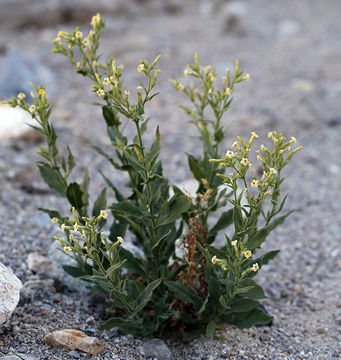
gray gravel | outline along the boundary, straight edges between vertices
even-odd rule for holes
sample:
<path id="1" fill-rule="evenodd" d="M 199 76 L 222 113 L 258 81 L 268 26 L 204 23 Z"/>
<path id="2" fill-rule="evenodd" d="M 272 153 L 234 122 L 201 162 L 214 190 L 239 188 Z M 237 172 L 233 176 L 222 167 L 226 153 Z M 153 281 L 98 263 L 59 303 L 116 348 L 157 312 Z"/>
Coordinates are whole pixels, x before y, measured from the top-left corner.
<path id="1" fill-rule="evenodd" d="M 168 77 L 181 78 L 185 65 L 192 60 L 193 53 L 197 51 L 202 64 L 215 64 L 221 74 L 237 58 L 252 78 L 252 82 L 239 86 L 232 109 L 226 118 L 232 125 L 225 146 L 231 145 L 236 135 L 248 136 L 253 129 L 264 139 L 268 131 L 277 129 L 289 137 L 294 135 L 304 147 L 288 170 L 290 177 L 285 184 L 285 191 L 289 192 L 288 207 L 298 209 L 271 237 L 265 246 L 266 250 L 281 248 L 280 256 L 257 275 L 269 298 L 263 304 L 275 317 L 272 327 L 255 327 L 245 330 L 225 325 L 215 333 L 224 340 L 200 338 L 188 343 L 173 339 L 165 340 L 175 359 L 341 359 L 341 299 L 340 295 L 341 261 L 340 235 L 341 187 L 341 109 L 340 22 L 341 4 L 339 0 L 312 1 L 306 0 L 269 1 L 263 0 L 233 2 L 232 9 L 222 1 L 216 2 L 217 8 L 208 1 L 190 0 L 164 7 L 151 0 L 130 7 L 138 10 L 104 14 L 107 24 L 102 43 L 102 53 L 115 56 L 125 66 L 127 77 L 126 84 L 133 89 L 139 78 L 136 68 L 139 59 L 162 53 L 160 84 L 161 94 L 150 107 L 151 131 L 158 122 L 161 127 L 165 173 L 177 184 L 190 178 L 183 152 L 195 153 L 198 143 L 183 134 L 195 135 L 181 111 L 175 107 L 182 99 L 167 82 Z M 48 207 L 67 213 L 68 207 L 42 184 L 34 165 L 39 137 L 25 137 L 12 141 L 0 141 L 0 262 L 11 267 L 23 283 L 28 283 L 21 301 L 9 323 L 0 328 L 0 356 L 26 354 L 38 360 L 84 358 L 83 353 L 52 348 L 41 342 L 45 334 L 56 329 L 69 328 L 79 329 L 102 340 L 108 350 L 92 359 L 144 359 L 140 349 L 147 339 L 116 335 L 115 331 L 99 333 L 96 329 L 104 310 L 95 299 L 80 291 L 68 292 L 61 283 L 43 274 L 34 274 L 26 268 L 27 253 L 36 252 L 47 254 L 54 234 L 58 231 L 36 207 Z M 71 144 L 72 150 L 80 156 L 78 177 L 87 163 L 92 165 L 91 177 L 94 194 L 101 186 L 101 180 L 94 170 L 101 167 L 110 176 L 108 165 L 87 148 L 90 143 L 108 145 L 107 139 L 103 138 L 104 124 L 98 117 L 99 111 L 82 102 L 95 100 L 90 91 L 83 93 L 87 82 L 73 74 L 63 58 L 49 53 L 51 42 L 60 28 L 71 29 L 69 24 L 60 25 L 41 23 L 16 28 L 1 20 L 0 61 L 8 54 L 20 53 L 23 58 L 33 56 L 54 75 L 40 79 L 53 89 L 54 117 L 61 144 Z M 87 31 L 88 23 L 81 23 L 81 31 Z M 20 80 L 8 88 L 21 88 Z M 34 78 L 44 75 L 34 72 Z"/>

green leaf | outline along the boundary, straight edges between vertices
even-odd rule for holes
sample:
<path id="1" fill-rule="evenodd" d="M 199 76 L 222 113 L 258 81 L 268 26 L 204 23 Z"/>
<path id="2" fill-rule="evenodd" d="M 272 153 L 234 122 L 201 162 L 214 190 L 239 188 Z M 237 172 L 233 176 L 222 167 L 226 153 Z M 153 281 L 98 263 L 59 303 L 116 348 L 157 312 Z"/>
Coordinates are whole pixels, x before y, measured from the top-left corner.
<path id="1" fill-rule="evenodd" d="M 238 316 L 234 318 L 233 324 L 234 324 L 240 328 L 248 328 L 255 325 L 261 325 L 270 323 L 273 319 L 273 317 L 268 315 L 263 312 L 260 308 L 256 307 L 250 312 L 248 314 L 245 318 L 239 319 L 238 320 Z"/>
<path id="2" fill-rule="evenodd" d="M 167 286 L 168 290 L 172 292 L 176 298 L 186 303 L 191 303 L 193 304 L 196 311 L 200 309 L 202 302 L 202 300 L 196 293 L 193 289 L 185 286 L 182 283 L 170 281 L 164 281 L 164 284 Z"/>
<path id="3" fill-rule="evenodd" d="M 247 249 L 252 251 L 253 250 L 260 247 L 261 245 L 265 240 L 269 233 L 269 232 L 268 228 L 262 228 L 249 237 L 248 238 L 245 244 L 245 246 Z"/>
<path id="4" fill-rule="evenodd" d="M 177 275 L 188 267 L 188 264 L 185 264 L 178 266 L 176 269 L 171 272 L 167 278 L 168 281 L 171 281 L 175 279 Z"/>
<path id="5" fill-rule="evenodd" d="M 246 298 L 237 298 L 233 300 L 230 306 L 231 306 L 231 311 L 230 309 L 229 313 L 236 313 L 249 311 L 256 307 L 258 305 L 258 301 Z"/>
<path id="6" fill-rule="evenodd" d="M 142 218 L 148 215 L 149 214 L 145 212 L 134 204 L 133 202 L 129 201 L 121 201 L 121 202 L 113 204 L 108 208 L 113 211 L 113 215 L 121 213 L 125 216 L 128 217 L 134 217 L 134 218 L 139 220 L 139 222 L 143 222 Z"/>
<path id="7" fill-rule="evenodd" d="M 69 201 L 72 206 L 81 214 L 82 214 L 82 211 L 81 210 L 84 204 L 82 199 L 83 197 L 83 193 L 79 184 L 75 182 L 73 182 L 67 187 L 67 191 L 66 194 Z"/>
<path id="8" fill-rule="evenodd" d="M 55 218 L 62 219 L 62 218 L 59 212 L 54 210 L 51 210 L 43 208 L 38 208 L 38 210 L 48 214 L 52 220 L 52 218 Z"/>
<path id="9" fill-rule="evenodd" d="M 254 300 L 267 298 L 262 287 L 258 285 L 255 281 L 249 278 L 244 278 L 246 279 L 241 280 L 238 285 L 238 288 L 247 288 L 251 287 L 251 289 L 243 293 L 243 297 L 249 298 Z"/>
<path id="10" fill-rule="evenodd" d="M 120 124 L 119 118 L 117 112 L 110 107 L 106 105 L 102 106 L 102 113 L 105 120 L 107 126 L 109 127 L 113 126 L 117 126 L 117 128 Z"/>
<path id="11" fill-rule="evenodd" d="M 100 147 L 96 145 L 92 145 L 91 147 L 99 154 L 105 158 L 107 160 L 117 169 L 121 169 L 120 165 L 115 162 L 112 157 L 108 154 Z"/>
<path id="12" fill-rule="evenodd" d="M 158 279 L 148 284 L 140 294 L 136 300 L 136 305 L 134 310 L 134 314 L 136 314 L 142 310 L 147 304 L 151 299 L 153 292 L 160 284 L 162 280 L 163 279 Z"/>
<path id="13" fill-rule="evenodd" d="M 75 162 L 74 157 L 69 146 L 67 146 L 68 154 L 68 168 L 67 173 L 69 176 L 75 166 Z"/>
<path id="14" fill-rule="evenodd" d="M 101 210 L 105 210 L 107 206 L 106 196 L 107 190 L 107 188 L 103 188 L 96 200 L 93 207 L 92 216 L 96 216 L 95 217 L 99 216 Z"/>
<path id="15" fill-rule="evenodd" d="M 217 308 L 219 305 L 219 299 L 221 295 L 221 286 L 217 279 L 215 277 L 211 276 L 208 283 L 209 301 L 209 302 L 214 304 Z"/>
<path id="16" fill-rule="evenodd" d="M 116 274 L 115 274 L 117 269 L 118 270 L 127 260 L 125 259 L 123 260 L 118 262 L 109 267 L 106 271 L 107 276 L 111 279 L 113 279 Z"/>
<path id="17" fill-rule="evenodd" d="M 66 197 L 67 184 L 66 183 L 63 177 L 59 174 L 57 170 L 45 163 L 38 162 L 37 165 L 38 168 L 41 176 L 44 181 L 48 186 L 50 188 L 55 191 L 58 195 L 62 197 Z"/>
<path id="18" fill-rule="evenodd" d="M 123 238 L 124 238 L 127 228 L 127 224 L 114 220 L 110 228 L 110 233 L 109 237 L 111 241 L 115 242 L 116 241 L 118 236 L 120 236 Z"/>
<path id="19" fill-rule="evenodd" d="M 220 230 L 226 229 L 228 226 L 232 224 L 233 220 L 233 213 L 234 211 L 235 210 L 231 209 L 227 211 L 223 213 L 222 213 L 216 224 L 213 226 L 209 232 L 206 242 L 208 243 L 212 243 Z"/>
<path id="20" fill-rule="evenodd" d="M 235 232 L 237 233 L 242 231 L 244 227 L 244 225 L 243 218 L 241 210 L 239 206 L 235 206 L 233 210 L 233 220 L 235 228 Z"/>
<path id="21" fill-rule="evenodd" d="M 82 199 L 83 204 L 82 208 L 80 210 L 80 214 L 82 214 L 82 216 L 87 216 L 87 211 L 89 204 L 89 197 L 88 190 L 90 181 L 88 168 L 86 165 L 84 172 L 83 182 L 80 184 L 80 188 L 82 192 Z"/>
<path id="22" fill-rule="evenodd" d="M 88 274 L 81 269 L 77 267 L 68 265 L 62 265 L 63 268 L 65 272 L 72 276 L 76 278 L 78 277 L 82 277 L 88 275 Z"/>
<path id="23" fill-rule="evenodd" d="M 212 337 L 214 334 L 216 327 L 216 320 L 214 319 L 212 320 L 211 320 L 208 324 L 206 328 L 206 336 L 208 337 Z"/>
<path id="24" fill-rule="evenodd" d="M 135 320 L 131 319 L 126 319 L 118 317 L 115 317 L 108 320 L 104 323 L 96 327 L 101 331 L 111 329 L 111 328 L 116 327 L 120 329 L 123 329 L 133 334 L 141 327 L 142 323 L 142 319 Z"/>
<path id="25" fill-rule="evenodd" d="M 224 229 L 230 225 L 233 221 L 233 209 L 230 209 L 222 214 L 215 225 L 214 226 L 210 231 L 213 232 L 217 232 Z"/>
<path id="26" fill-rule="evenodd" d="M 269 263 L 269 261 L 270 261 L 276 257 L 280 251 L 281 250 L 275 250 L 268 252 L 260 257 L 254 260 L 255 264 L 257 262 L 259 266 L 260 267 Z"/>
<path id="27" fill-rule="evenodd" d="M 161 220 L 163 222 L 159 225 L 165 225 L 178 219 L 181 217 L 181 214 L 189 210 L 191 203 L 184 194 L 183 196 L 175 196 L 169 201 L 168 206 L 168 213 L 165 219 Z"/>
<path id="28" fill-rule="evenodd" d="M 205 177 L 203 172 L 200 159 L 198 159 L 191 155 L 187 154 L 189 167 L 194 177 L 197 181 L 201 182 L 201 179 Z"/>
<path id="29" fill-rule="evenodd" d="M 292 210 L 290 211 L 284 215 L 280 217 L 279 217 L 274 220 L 267 226 L 269 233 L 273 230 L 278 226 L 284 223 L 287 217 L 295 211 L 296 210 Z"/>
<path id="30" fill-rule="evenodd" d="M 150 169 L 151 171 L 151 169 L 155 163 L 155 162 L 158 157 L 160 153 L 160 136 L 159 127 L 157 127 L 156 134 L 156 138 L 149 151 L 147 155 L 147 163 Z"/>
<path id="31" fill-rule="evenodd" d="M 119 249 L 119 252 L 120 258 L 125 259 L 127 260 L 125 264 L 124 265 L 125 268 L 129 270 L 130 273 L 137 274 L 142 277 L 147 279 L 147 275 L 143 267 L 143 260 L 133 255 L 130 251 L 126 249 L 121 246 Z"/>
<path id="32" fill-rule="evenodd" d="M 110 179 L 105 176 L 101 171 L 100 173 L 104 179 L 107 185 L 114 191 L 117 201 L 121 202 L 125 200 L 126 200 L 124 196 L 121 193 L 111 181 Z"/>

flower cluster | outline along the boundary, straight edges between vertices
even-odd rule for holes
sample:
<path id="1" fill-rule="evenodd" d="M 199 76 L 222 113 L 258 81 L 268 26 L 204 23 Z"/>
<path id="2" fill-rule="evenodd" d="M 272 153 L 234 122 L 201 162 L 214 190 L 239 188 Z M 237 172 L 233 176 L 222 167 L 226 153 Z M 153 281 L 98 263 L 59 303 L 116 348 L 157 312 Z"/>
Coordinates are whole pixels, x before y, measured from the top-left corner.
<path id="1" fill-rule="evenodd" d="M 250 162 L 249 157 L 252 145 L 254 141 L 259 136 L 253 131 L 248 142 L 244 142 L 242 138 L 238 136 L 236 141 L 231 145 L 236 151 L 228 149 L 224 158 L 218 159 L 210 159 L 211 162 L 219 163 L 222 168 L 229 168 L 233 170 L 228 176 L 222 174 L 218 174 L 224 181 L 227 186 L 236 192 L 239 180 L 242 184 L 251 206 L 263 201 L 268 196 L 273 194 L 275 200 L 279 196 L 278 189 L 280 182 L 281 171 L 289 162 L 294 154 L 304 147 L 300 146 L 291 151 L 291 146 L 297 142 L 293 136 L 288 142 L 283 135 L 275 132 L 269 132 L 268 137 L 273 140 L 274 146 L 271 150 L 263 145 L 261 145 L 259 150 L 255 150 L 257 156 L 257 160 L 260 161 L 262 168 L 262 175 L 259 176 L 255 173 L 253 164 Z M 251 194 L 249 187 L 259 190 L 256 196 Z"/>
<path id="2" fill-rule="evenodd" d="M 195 120 L 201 120 L 204 111 L 207 106 L 211 108 L 218 123 L 215 127 L 215 130 L 218 130 L 220 125 L 220 120 L 223 114 L 229 107 L 231 103 L 231 95 L 236 84 L 246 80 L 250 80 L 250 74 L 244 74 L 244 71 L 239 69 L 239 61 L 236 59 L 235 66 L 235 70 L 233 76 L 231 73 L 231 69 L 227 68 L 226 73 L 221 79 L 221 86 L 216 85 L 217 80 L 216 75 L 216 68 L 209 65 L 202 67 L 199 66 L 198 55 L 195 53 L 193 66 L 190 63 L 184 71 L 184 77 L 192 77 L 200 81 L 200 87 L 195 87 L 195 82 L 191 82 L 187 87 L 177 80 L 171 79 L 169 80 L 174 86 L 176 90 L 180 91 L 187 95 L 192 103 L 193 107 L 180 106 L 183 110 Z"/>
<path id="3" fill-rule="evenodd" d="M 72 207 L 73 219 L 64 218 L 63 220 L 56 218 L 51 219 L 51 223 L 60 223 L 60 229 L 65 235 L 65 239 L 61 239 L 60 237 L 54 236 L 55 239 L 59 241 L 63 249 L 66 254 L 72 254 L 75 256 L 80 255 L 90 259 L 95 263 L 99 261 L 98 256 L 98 249 L 102 247 L 98 244 L 98 239 L 102 240 L 103 249 L 105 249 L 108 259 L 116 258 L 117 254 L 116 247 L 124 242 L 122 237 L 117 237 L 117 241 L 113 244 L 101 233 L 101 221 L 107 219 L 108 215 L 106 210 L 100 210 L 99 215 L 91 218 L 85 217 L 79 218 L 74 207 Z"/>

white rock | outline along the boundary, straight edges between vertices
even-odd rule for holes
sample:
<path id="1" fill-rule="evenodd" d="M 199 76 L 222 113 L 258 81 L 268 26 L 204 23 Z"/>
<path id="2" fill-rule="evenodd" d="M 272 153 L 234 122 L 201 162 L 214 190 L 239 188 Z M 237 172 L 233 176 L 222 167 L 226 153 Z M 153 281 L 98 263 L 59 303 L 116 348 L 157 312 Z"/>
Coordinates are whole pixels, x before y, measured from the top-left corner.
<path id="1" fill-rule="evenodd" d="M 35 272 L 43 272 L 48 273 L 52 275 L 56 275 L 57 269 L 55 261 L 45 256 L 43 256 L 37 252 L 35 252 L 28 255 L 27 262 L 28 269 L 29 269 Z"/>
<path id="2" fill-rule="evenodd" d="M 60 330 L 49 333 L 45 336 L 43 341 L 46 343 L 49 343 L 54 346 L 60 346 L 72 350 L 79 350 L 92 355 L 96 355 L 102 352 L 105 348 L 103 343 L 97 338 L 88 336 L 81 331 L 72 329 L 63 329 L 65 330 Z"/>
<path id="3" fill-rule="evenodd" d="M 8 320 L 15 309 L 19 301 L 20 293 L 22 286 L 21 282 L 12 271 L 2 264 L 0 262 L 0 324 L 4 323 Z"/>
<path id="4" fill-rule="evenodd" d="M 8 105 L 0 105 L 0 139 L 10 139 L 17 138 L 33 130 L 26 124 L 34 124 L 35 122 L 30 115 L 23 110 L 19 108 L 12 108 Z"/>

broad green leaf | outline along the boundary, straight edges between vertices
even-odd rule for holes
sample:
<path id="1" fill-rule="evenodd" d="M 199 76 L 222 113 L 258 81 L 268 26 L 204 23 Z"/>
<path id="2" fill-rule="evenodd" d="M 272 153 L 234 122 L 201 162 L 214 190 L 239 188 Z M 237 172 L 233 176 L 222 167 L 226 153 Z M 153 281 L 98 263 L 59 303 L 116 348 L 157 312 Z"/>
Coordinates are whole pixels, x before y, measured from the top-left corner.
<path id="1" fill-rule="evenodd" d="M 117 201 L 121 202 L 127 199 L 125 199 L 125 198 L 117 188 L 111 181 L 110 179 L 105 176 L 101 171 L 100 173 L 104 179 L 107 185 L 114 191 Z"/>
<path id="2" fill-rule="evenodd" d="M 259 267 L 260 267 L 269 263 L 269 261 L 270 261 L 276 257 L 280 251 L 281 250 L 275 250 L 268 252 L 260 257 L 254 260 L 254 263 L 258 263 Z"/>
<path id="3" fill-rule="evenodd" d="M 67 265 L 62 265 L 63 268 L 65 272 L 72 276 L 76 278 L 78 277 L 82 277 L 88 275 L 87 273 L 82 270 L 78 267 Z"/>
<path id="4" fill-rule="evenodd" d="M 206 336 L 211 337 L 213 336 L 216 328 L 216 320 L 214 319 L 212 319 L 208 324 L 206 328 Z"/>
<path id="5" fill-rule="evenodd" d="M 246 298 L 235 298 L 231 303 L 231 308 L 230 313 L 236 313 L 249 311 L 256 307 L 258 305 L 258 301 Z"/>
<path id="6" fill-rule="evenodd" d="M 192 303 L 197 311 L 199 310 L 202 304 L 202 300 L 193 289 L 185 286 L 182 283 L 170 281 L 164 281 L 164 283 L 167 287 L 169 291 L 171 291 L 174 295 L 176 297 L 186 303 Z"/>
<path id="7" fill-rule="evenodd" d="M 246 297 L 254 300 L 267 298 L 262 287 L 258 285 L 255 281 L 249 278 L 244 278 L 246 279 L 241 280 L 238 285 L 238 289 L 245 288 L 247 289 L 251 287 L 252 288 L 243 293 L 243 297 Z"/>
<path id="8" fill-rule="evenodd" d="M 44 181 L 48 186 L 50 188 L 55 191 L 58 195 L 62 197 L 66 197 L 67 184 L 66 184 L 65 180 L 61 177 L 57 171 L 47 164 L 45 163 L 38 162 L 37 165 L 41 176 Z"/>
<path id="9" fill-rule="evenodd" d="M 115 126 L 119 126 L 120 124 L 119 118 L 117 112 L 110 107 L 106 105 L 105 105 L 103 106 L 102 107 L 102 113 L 105 120 L 106 124 L 108 127 Z"/>
<path id="10" fill-rule="evenodd" d="M 161 279 L 157 279 L 156 281 L 150 282 L 140 294 L 136 300 L 136 306 L 134 310 L 134 314 L 135 314 L 141 311 L 147 304 L 151 299 L 153 292 L 160 284 L 162 280 Z"/>
<path id="11" fill-rule="evenodd" d="M 108 320 L 104 323 L 96 327 L 101 331 L 111 329 L 111 328 L 116 327 L 120 329 L 123 329 L 133 334 L 140 328 L 142 324 L 142 320 L 140 319 L 136 320 L 130 319 L 126 319 L 118 317 L 115 317 Z"/>
<path id="12" fill-rule="evenodd" d="M 93 207 L 92 216 L 96 216 L 95 217 L 99 216 L 101 210 L 105 210 L 107 205 L 106 196 L 107 188 L 103 188 L 96 200 Z"/>
<path id="13" fill-rule="evenodd" d="M 119 254 L 121 259 L 125 259 L 127 260 L 124 265 L 124 267 L 134 274 L 134 273 L 145 278 L 147 277 L 145 270 L 143 267 L 144 265 L 144 261 L 136 256 L 135 256 L 128 250 L 121 246 L 119 249 Z"/>
<path id="14" fill-rule="evenodd" d="M 282 224 L 283 224 L 287 217 L 295 211 L 296 210 L 292 210 L 282 216 L 277 218 L 270 223 L 267 227 L 269 232 L 270 232 L 276 228 L 278 226 Z"/>
<path id="15" fill-rule="evenodd" d="M 163 219 L 161 224 L 159 225 L 165 225 L 176 220 L 180 218 L 182 213 L 187 212 L 191 205 L 191 200 L 190 202 L 184 194 L 183 196 L 173 197 L 170 201 L 168 205 L 168 213 L 165 219 Z"/>
<path id="16" fill-rule="evenodd" d="M 82 216 L 87 216 L 87 211 L 89 204 L 89 194 L 88 192 L 90 180 L 89 175 L 89 171 L 87 166 L 86 165 L 84 172 L 83 182 L 80 184 L 80 188 L 82 192 L 82 199 L 83 205 L 81 209 L 80 210 L 80 214 L 81 212 Z"/>
<path id="17" fill-rule="evenodd" d="M 109 268 L 106 271 L 107 276 L 111 279 L 113 279 L 113 277 L 115 274 L 116 270 L 118 270 L 127 260 L 125 259 L 121 261 L 114 264 Z"/>
<path id="18" fill-rule="evenodd" d="M 245 246 L 247 249 L 252 251 L 253 250 L 260 247 L 261 245 L 265 240 L 269 233 L 269 232 L 268 228 L 262 228 L 249 237 L 248 238 L 245 244 Z"/>
<path id="19" fill-rule="evenodd" d="M 248 328 L 255 325 L 261 325 L 270 323 L 273 319 L 273 317 L 268 315 L 263 312 L 260 308 L 257 307 L 250 311 L 245 318 L 239 320 L 237 315 L 232 323 L 234 324 L 240 328 Z"/>
<path id="20" fill-rule="evenodd" d="M 51 210 L 43 208 L 38 208 L 38 210 L 48 214 L 51 219 L 54 218 L 62 219 L 62 218 L 59 212 L 55 210 Z"/>
<path id="21" fill-rule="evenodd" d="M 213 227 L 210 231 L 211 232 L 217 232 L 224 229 L 230 225 L 233 221 L 233 209 L 230 209 L 222 214 L 215 225 Z"/>
<path id="22" fill-rule="evenodd" d="M 67 187 L 67 191 L 66 194 L 69 201 L 72 206 L 77 210 L 79 214 L 83 215 L 82 210 L 83 204 L 84 206 L 83 202 L 82 197 L 83 199 L 83 193 L 79 184 L 75 182 L 73 182 Z"/>
<path id="23" fill-rule="evenodd" d="M 142 218 L 146 216 L 148 214 L 134 204 L 133 202 L 129 201 L 121 201 L 121 202 L 113 204 L 108 208 L 115 214 L 120 213 L 127 217 L 133 217 L 139 219 L 139 222 L 142 222 Z"/>
<path id="24" fill-rule="evenodd" d="M 237 233 L 242 231 L 244 227 L 244 225 L 242 213 L 240 207 L 236 206 L 235 206 L 233 210 L 233 220 L 235 228 L 235 232 Z"/>
<path id="25" fill-rule="evenodd" d="M 203 172 L 202 170 L 201 161 L 193 156 L 188 154 L 187 153 L 189 167 L 195 179 L 199 182 L 201 182 L 201 179 L 205 177 Z"/>

